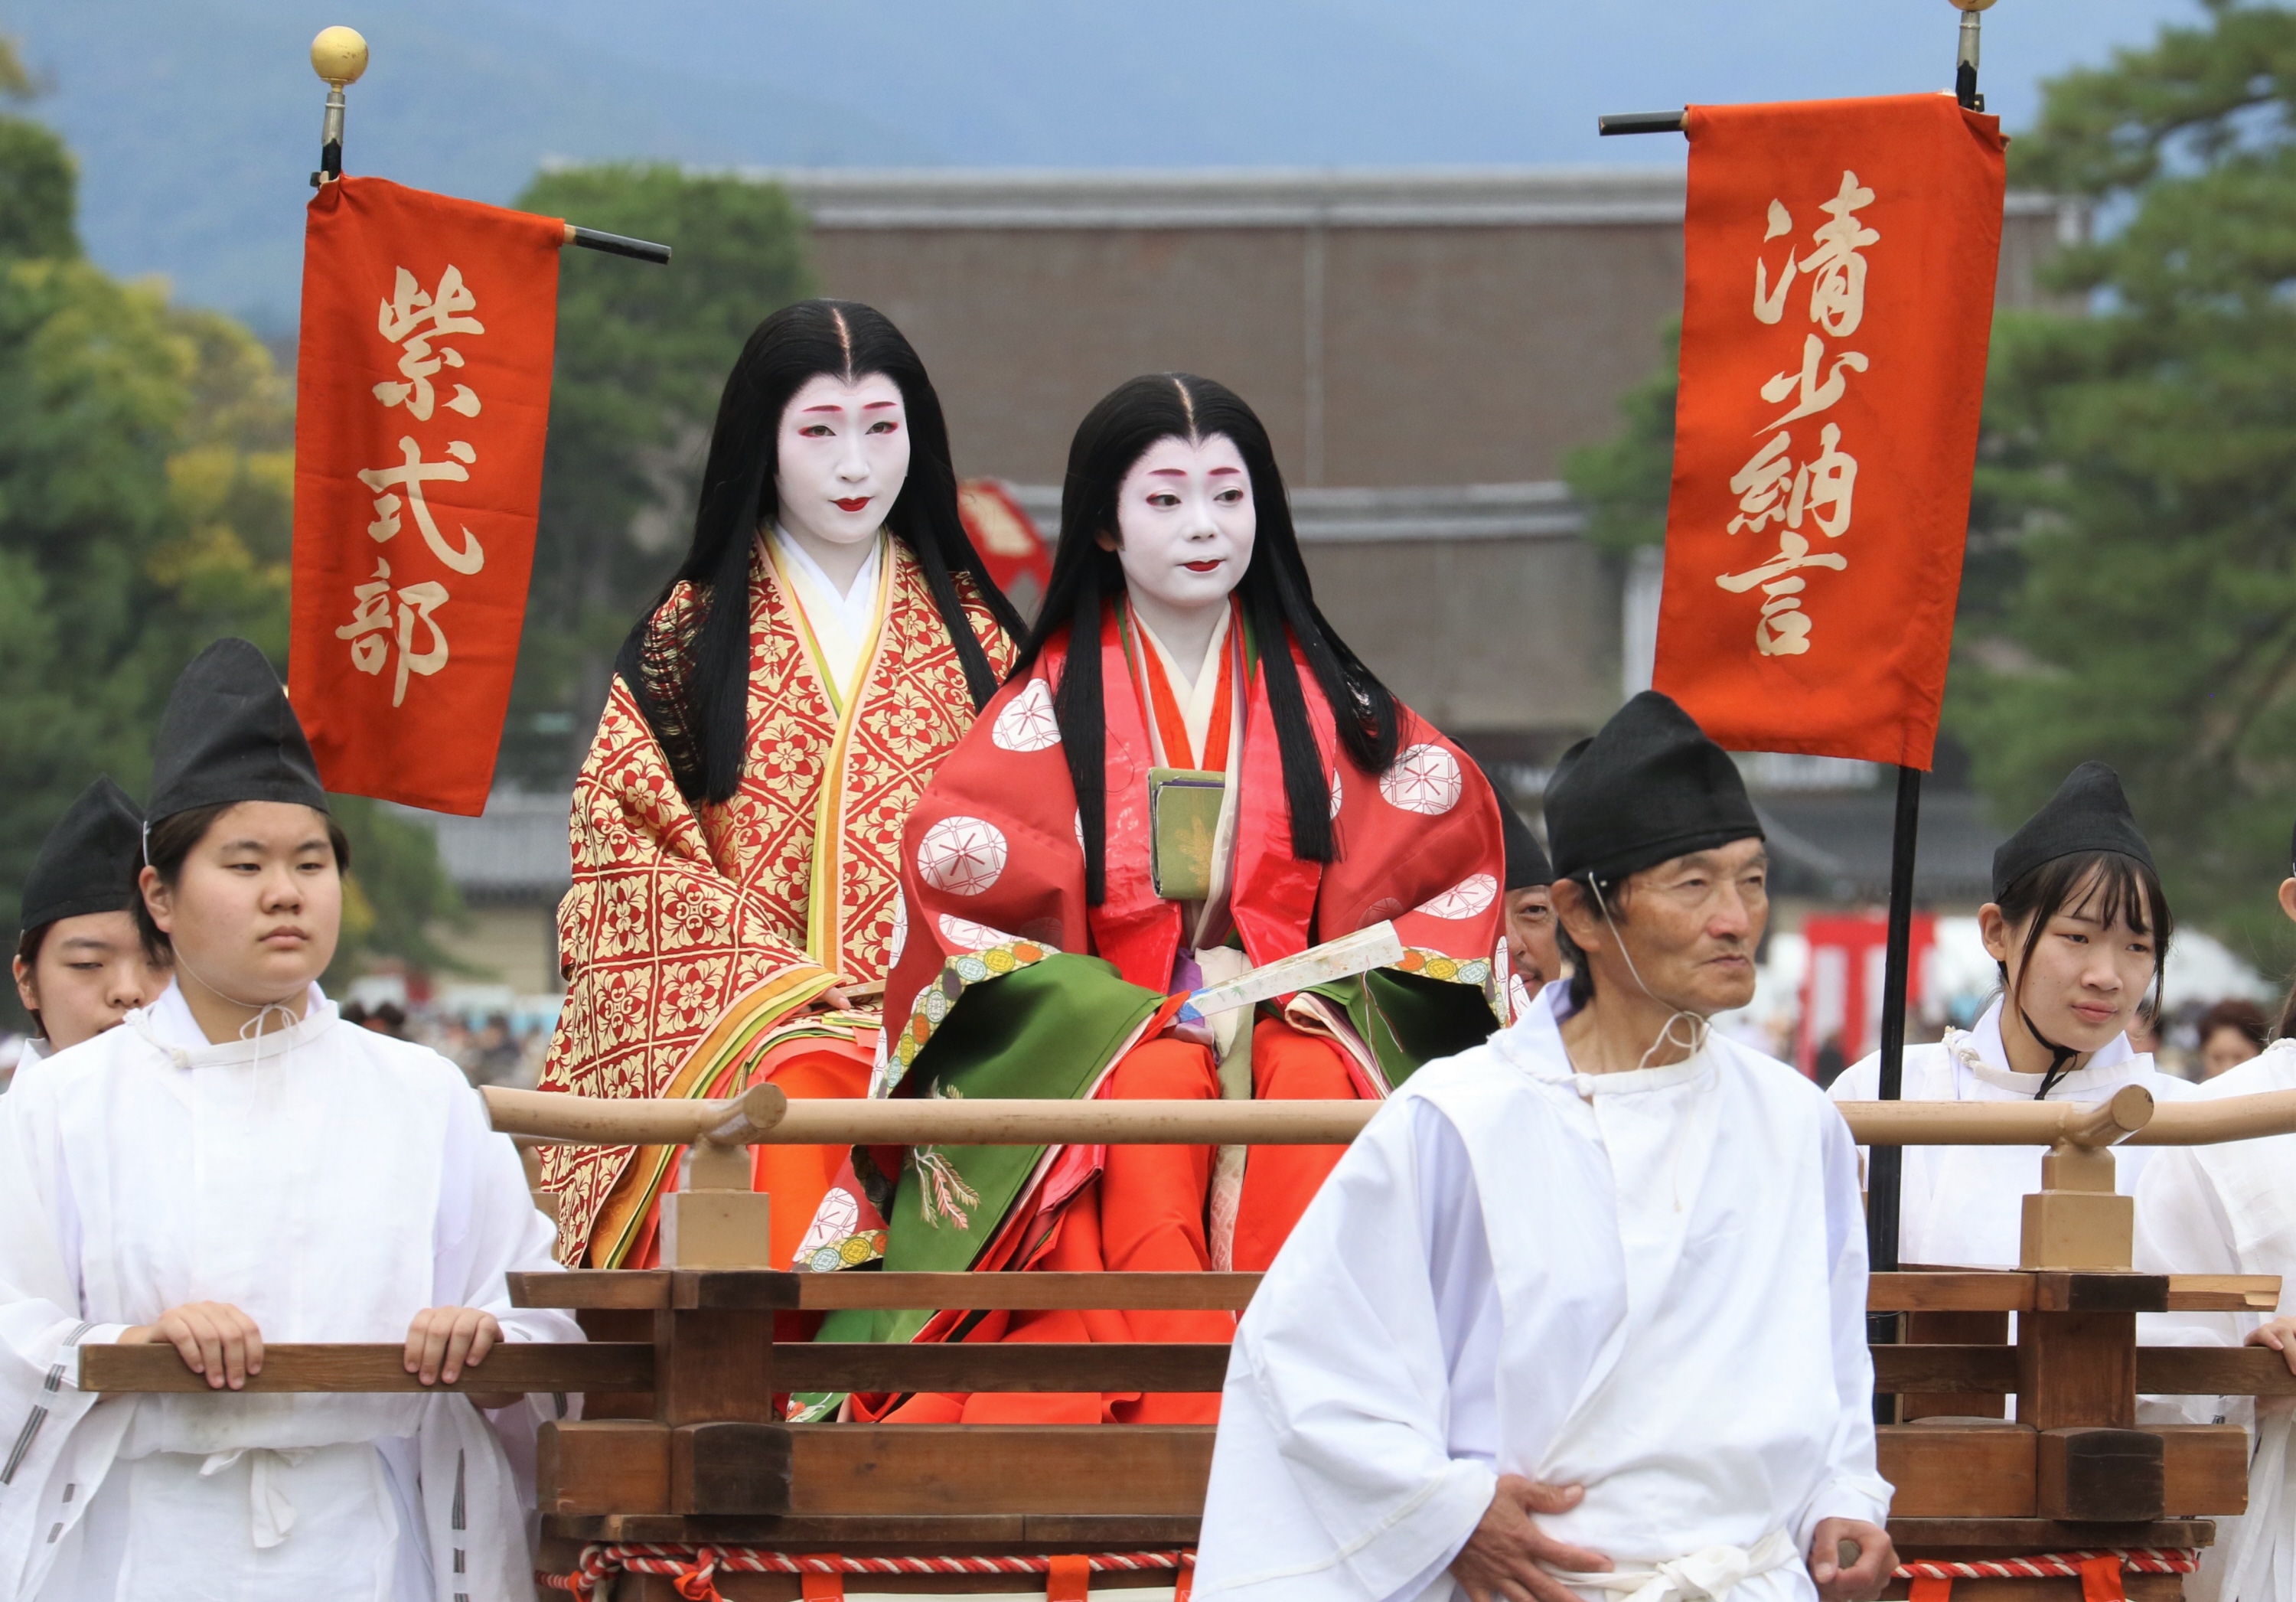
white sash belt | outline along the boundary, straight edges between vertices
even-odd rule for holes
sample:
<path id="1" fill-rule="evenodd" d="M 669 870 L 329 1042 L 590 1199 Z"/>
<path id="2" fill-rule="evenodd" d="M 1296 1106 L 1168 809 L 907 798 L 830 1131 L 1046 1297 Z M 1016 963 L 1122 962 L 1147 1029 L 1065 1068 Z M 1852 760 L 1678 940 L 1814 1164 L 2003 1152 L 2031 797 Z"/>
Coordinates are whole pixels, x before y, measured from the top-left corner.
<path id="1" fill-rule="evenodd" d="M 250 1466 L 250 1535 L 256 1549 L 267 1550 L 283 1543 L 294 1526 L 297 1513 L 283 1484 L 284 1472 L 298 1466 L 312 1455 L 311 1449 L 244 1448 L 209 1453 L 198 1471 L 202 1478 L 214 1476 L 246 1457 Z"/>
<path id="2" fill-rule="evenodd" d="M 1605 1573 L 1557 1573 L 1555 1577 L 1572 1588 L 1595 1590 L 1623 1595 L 1632 1602 L 1720 1602 L 1742 1581 L 1784 1566 L 1798 1556 L 1787 1532 L 1775 1530 L 1751 1549 L 1718 1545 L 1645 1567 L 1628 1568 Z"/>

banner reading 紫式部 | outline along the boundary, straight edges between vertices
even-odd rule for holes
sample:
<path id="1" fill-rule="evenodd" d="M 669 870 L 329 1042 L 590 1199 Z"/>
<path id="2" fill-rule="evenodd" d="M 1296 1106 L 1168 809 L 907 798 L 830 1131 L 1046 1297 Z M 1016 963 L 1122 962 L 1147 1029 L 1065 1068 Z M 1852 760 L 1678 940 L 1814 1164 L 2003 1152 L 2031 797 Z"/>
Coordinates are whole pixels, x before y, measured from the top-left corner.
<path id="1" fill-rule="evenodd" d="M 2005 143 L 1996 119 L 1964 111 L 1948 95 L 1691 109 L 1681 374 L 1654 681 L 1727 748 L 1839 756 L 1926 768 L 1931 760 L 1965 539 L 2003 216 Z"/>
<path id="2" fill-rule="evenodd" d="M 376 178 L 348 177 L 324 185 L 308 207 L 298 377 L 290 693 L 329 789 L 472 816 L 482 811 L 493 775 L 519 647 L 534 548 L 551 379 L 562 221 L 413 190 Z"/>

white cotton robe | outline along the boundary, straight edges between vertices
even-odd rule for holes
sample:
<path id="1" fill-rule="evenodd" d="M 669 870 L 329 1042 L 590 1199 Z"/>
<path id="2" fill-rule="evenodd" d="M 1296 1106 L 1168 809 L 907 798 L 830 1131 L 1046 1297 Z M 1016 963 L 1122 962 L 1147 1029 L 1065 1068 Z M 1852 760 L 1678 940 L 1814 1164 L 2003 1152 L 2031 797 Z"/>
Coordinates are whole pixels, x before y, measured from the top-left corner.
<path id="1" fill-rule="evenodd" d="M 94 1396 L 76 1388 L 78 1351 L 190 1301 L 226 1301 L 251 1314 L 267 1342 L 402 1342 L 414 1311 L 455 1303 L 493 1311 L 510 1341 L 581 1340 L 568 1314 L 510 1308 L 505 1271 L 553 1269 L 551 1228 L 533 1208 L 514 1148 L 487 1128 L 481 1104 L 455 1067 L 431 1051 L 345 1024 L 316 989 L 304 1023 L 251 1041 L 209 1045 L 175 989 L 97 1039 L 25 1069 L 0 1106 L 0 1602 L 489 1602 L 533 1595 L 529 1530 L 500 1437 L 461 1395 L 216 1394 Z"/>
<path id="2" fill-rule="evenodd" d="M 1275 1602 L 1444 1602 L 1463 1595 L 1447 1572 L 1507 1473 L 1587 1488 L 1577 1509 L 1539 1522 L 1556 1537 L 1606 1553 L 1623 1573 L 1699 1555 L 1725 1567 L 1767 1547 L 1732 1602 L 1807 1602 L 1816 1595 L 1802 1559 L 1822 1517 L 1884 1520 L 1891 1489 L 1876 1473 L 1865 1312 L 1866 1270 L 1854 1149 L 1847 1128 L 1813 1084 L 1787 1066 L 1718 1036 L 1683 1064 L 1597 1077 L 1574 1073 L 1557 1028 L 1568 986 L 1552 985 L 1485 1047 L 1423 1067 L 1373 1120 L 1308 1209 L 1242 1320 L 1230 1363 L 1200 1549 L 1195 1594 Z"/>
<path id="3" fill-rule="evenodd" d="M 2016 1269 L 2021 1257 L 2022 1196 L 2040 1190 L 2043 1146 L 1928 1146 L 1904 1147 L 1898 1257 L 1902 1265 Z M 2001 1001 L 1997 998 L 1971 1031 L 1948 1030 L 1943 1041 L 1906 1047 L 1901 1097 L 1906 1100 L 1987 1102 L 2033 1100 L 2044 1077 L 2011 1069 L 2001 1040 Z M 2150 1054 L 2135 1055 L 2122 1034 L 2051 1087 L 2048 1100 L 2069 1103 L 2100 1103 L 2126 1085 L 2142 1084 L 2163 1103 L 2190 1096 L 2193 1085 L 2158 1070 Z M 1836 1102 L 1879 1099 L 1879 1058 L 1876 1053 L 1848 1069 L 1828 1092 Z M 2115 1150 L 2117 1188 L 2129 1195 L 2158 1148 L 2124 1146 Z"/>
<path id="4" fill-rule="evenodd" d="M 2147 1272 L 2282 1276 L 2283 1294 L 2274 1317 L 2296 1315 L 2296 1134 L 2157 1152 L 2137 1191 L 2135 1267 Z M 2172 1402 L 2184 1422 L 2238 1422 L 2254 1428 L 2249 1511 L 2243 1518 L 2219 1518 L 2217 1539 L 2186 1590 L 2194 1602 L 2284 1602 L 2296 1593 L 2296 1484 L 2291 1484 L 2291 1456 L 2296 1454 L 2296 1405 L 2284 1399 L 2181 1397 Z M 2139 1317 L 2139 1341 L 2147 1344 L 2237 1346 L 2265 1319 L 2259 1313 L 2175 1312 Z M 2296 1042 L 2282 1040 L 2259 1056 L 2193 1089 L 2195 1100 L 2296 1089 Z M 2148 1411 L 2171 1401 L 2148 1403 Z"/>

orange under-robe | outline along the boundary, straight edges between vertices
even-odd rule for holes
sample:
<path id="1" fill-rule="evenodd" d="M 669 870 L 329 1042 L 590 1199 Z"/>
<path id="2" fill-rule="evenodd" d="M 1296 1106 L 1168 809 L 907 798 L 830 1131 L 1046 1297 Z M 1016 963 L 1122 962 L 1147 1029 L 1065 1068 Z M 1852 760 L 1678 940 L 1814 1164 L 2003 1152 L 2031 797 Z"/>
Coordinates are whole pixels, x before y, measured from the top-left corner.
<path id="1" fill-rule="evenodd" d="M 1099 1177 L 1062 1211 L 1052 1238 L 1028 1268 L 1056 1271 L 1210 1271 L 1204 1204 L 1215 1157 L 1212 1146 L 1111 1146 Z M 886 1416 L 895 1422 L 1033 1423 L 1217 1423 L 1219 1397 L 1211 1393 L 983 1393 L 968 1395 L 920 1394 Z M 1218 1310 L 1057 1310 L 995 1313 L 966 1334 L 967 1341 L 1226 1343 L 1235 1329 L 1235 1315 Z M 1333 1146 L 1253 1147 L 1248 1162 L 1235 1228 L 1234 1269 L 1263 1271 L 1345 1148 Z M 1252 1043 L 1254 1096 L 1259 1099 L 1350 1099 L 1357 1095 L 1353 1076 L 1338 1047 L 1267 1017 L 1255 1024 Z M 1212 1053 L 1205 1047 L 1166 1037 L 1142 1043 L 1119 1061 L 1103 1094 L 1125 1100 L 1218 1100 L 1221 1095 Z"/>

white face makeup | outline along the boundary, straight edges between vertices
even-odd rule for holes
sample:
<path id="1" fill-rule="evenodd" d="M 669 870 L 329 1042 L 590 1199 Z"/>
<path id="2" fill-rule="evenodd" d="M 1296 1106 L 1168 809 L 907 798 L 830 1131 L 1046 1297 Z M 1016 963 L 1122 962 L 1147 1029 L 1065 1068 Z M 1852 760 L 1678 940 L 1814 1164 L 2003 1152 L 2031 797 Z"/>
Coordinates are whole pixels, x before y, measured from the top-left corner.
<path id="1" fill-rule="evenodd" d="M 860 547 L 878 532 L 905 482 L 910 461 L 908 423 L 898 387 L 882 374 L 867 374 L 851 382 L 833 374 L 817 374 L 802 386 L 786 407 L 778 430 L 775 486 L 778 522 L 800 546 L 827 568 L 840 550 L 857 566 Z"/>
<path id="2" fill-rule="evenodd" d="M 1211 620 L 1240 582 L 1252 557 L 1257 520 L 1249 472 L 1239 450 L 1226 435 L 1214 435 L 1200 442 L 1168 436 L 1153 444 L 1125 477 L 1117 497 L 1118 540 L 1101 539 L 1117 550 L 1133 605 L 1159 634 L 1194 632 L 1185 624 Z"/>

